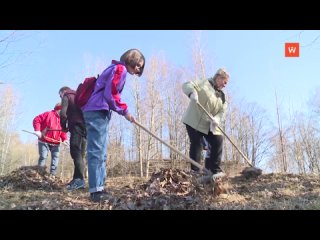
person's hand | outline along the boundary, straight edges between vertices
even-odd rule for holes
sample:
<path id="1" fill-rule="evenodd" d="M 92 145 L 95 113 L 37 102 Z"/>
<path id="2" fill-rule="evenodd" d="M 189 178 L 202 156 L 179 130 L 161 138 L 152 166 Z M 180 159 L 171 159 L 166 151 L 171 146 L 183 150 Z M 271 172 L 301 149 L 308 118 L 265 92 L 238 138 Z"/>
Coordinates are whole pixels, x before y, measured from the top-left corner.
<path id="1" fill-rule="evenodd" d="M 68 141 L 63 141 L 62 144 L 63 144 L 67 147 L 71 146 L 70 145 Z"/>
<path id="2" fill-rule="evenodd" d="M 210 131 L 213 133 L 218 125 L 219 125 L 219 120 L 218 122 L 217 118 L 213 117 L 215 118 L 211 119 L 210 126 Z"/>
<path id="3" fill-rule="evenodd" d="M 35 134 L 38 138 L 42 138 L 42 134 L 41 131 L 36 131 L 34 132 Z"/>
<path id="4" fill-rule="evenodd" d="M 40 132 L 42 132 L 42 136 L 45 136 L 46 135 L 48 131 L 48 127 L 47 127 Z"/>
<path id="5" fill-rule="evenodd" d="M 128 112 L 125 116 L 126 119 L 131 122 L 135 122 L 135 118 L 129 113 Z"/>
<path id="6" fill-rule="evenodd" d="M 198 95 L 196 91 L 192 92 L 190 95 L 190 99 L 196 102 L 198 102 Z"/>

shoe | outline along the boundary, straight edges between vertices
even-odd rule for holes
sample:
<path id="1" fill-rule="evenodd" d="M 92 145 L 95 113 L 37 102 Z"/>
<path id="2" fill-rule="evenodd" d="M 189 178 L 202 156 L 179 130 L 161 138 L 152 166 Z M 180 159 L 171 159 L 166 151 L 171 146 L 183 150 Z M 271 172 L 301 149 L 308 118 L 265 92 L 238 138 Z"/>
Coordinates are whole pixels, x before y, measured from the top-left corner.
<path id="1" fill-rule="evenodd" d="M 200 184 L 207 184 L 211 182 L 212 180 L 212 175 L 206 175 L 204 176 L 203 176 L 197 179 L 197 182 Z"/>
<path id="2" fill-rule="evenodd" d="M 74 179 L 67 185 L 67 189 L 68 191 L 72 191 L 78 189 L 83 189 L 85 187 L 85 183 L 83 179 L 77 178 L 75 179 Z"/>
<path id="3" fill-rule="evenodd" d="M 215 181 L 218 179 L 225 177 L 227 175 L 223 172 L 219 172 L 212 175 L 212 180 Z"/>
<path id="4" fill-rule="evenodd" d="M 90 193 L 90 200 L 94 202 L 101 202 L 109 199 L 110 197 L 107 193 L 107 192 L 103 190 L 104 191 L 101 191 Z"/>
<path id="5" fill-rule="evenodd" d="M 195 170 L 191 169 L 190 172 L 192 175 L 197 174 L 201 173 L 200 172 L 200 170 Z"/>

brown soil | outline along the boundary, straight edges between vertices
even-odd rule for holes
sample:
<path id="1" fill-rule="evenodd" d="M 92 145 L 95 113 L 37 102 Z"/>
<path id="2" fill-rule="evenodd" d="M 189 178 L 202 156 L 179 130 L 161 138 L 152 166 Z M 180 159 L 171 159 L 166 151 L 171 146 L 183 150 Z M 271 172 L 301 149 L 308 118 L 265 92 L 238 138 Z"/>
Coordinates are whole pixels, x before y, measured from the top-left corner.
<path id="1" fill-rule="evenodd" d="M 88 188 L 69 192 L 65 188 L 67 182 L 57 178 L 52 178 L 43 168 L 35 167 L 23 167 L 0 179 L 0 209 L 38 210 L 37 209 L 49 210 L 72 209 L 95 210 L 169 210 L 178 209 L 182 210 L 231 209 L 320 209 L 320 180 L 318 176 L 286 174 L 263 174 L 255 178 L 247 178 L 242 175 L 229 177 L 222 181 L 203 185 L 196 182 L 200 176 L 176 169 L 162 169 L 151 176 L 148 180 L 135 177 L 129 177 L 107 178 L 106 190 L 111 196 L 109 200 L 101 203 L 94 203 L 89 200 Z"/>

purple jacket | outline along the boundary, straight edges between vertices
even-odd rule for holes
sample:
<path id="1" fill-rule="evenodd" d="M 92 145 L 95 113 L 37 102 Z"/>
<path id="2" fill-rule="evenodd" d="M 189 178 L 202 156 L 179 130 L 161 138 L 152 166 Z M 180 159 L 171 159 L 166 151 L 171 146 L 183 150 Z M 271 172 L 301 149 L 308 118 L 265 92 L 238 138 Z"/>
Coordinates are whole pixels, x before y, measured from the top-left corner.
<path id="1" fill-rule="evenodd" d="M 95 88 L 93 93 L 89 99 L 86 105 L 83 106 L 82 109 L 85 113 L 87 111 L 106 110 L 112 110 L 116 112 L 121 115 L 127 114 L 128 110 L 127 104 L 121 102 L 121 93 L 125 84 L 127 72 L 127 70 L 124 63 L 117 61 L 113 60 L 111 65 L 103 71 L 103 72 L 97 80 Z"/>

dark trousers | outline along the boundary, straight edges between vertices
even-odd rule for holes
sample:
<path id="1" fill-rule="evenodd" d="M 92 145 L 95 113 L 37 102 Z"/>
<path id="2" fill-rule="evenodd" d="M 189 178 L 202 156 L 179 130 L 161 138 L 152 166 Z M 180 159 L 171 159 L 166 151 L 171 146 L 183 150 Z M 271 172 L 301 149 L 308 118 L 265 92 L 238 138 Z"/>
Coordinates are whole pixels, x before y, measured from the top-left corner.
<path id="1" fill-rule="evenodd" d="M 203 142 L 202 140 L 203 136 L 206 140 L 208 145 L 208 151 L 210 151 L 210 155 L 205 160 L 205 168 L 209 170 L 214 174 L 223 170 L 220 167 L 222 158 L 223 148 L 223 135 L 213 135 L 211 130 L 208 135 L 202 133 L 196 130 L 188 125 L 185 125 L 189 136 L 190 142 L 190 146 L 189 157 L 200 164 L 201 157 L 201 153 L 203 149 Z M 199 168 L 191 164 L 191 169 L 195 171 L 199 171 Z"/>
<path id="2" fill-rule="evenodd" d="M 84 166 L 85 168 L 84 161 L 84 154 L 86 150 L 86 130 L 84 125 L 75 125 L 70 129 L 70 153 L 72 158 L 74 162 L 74 172 L 73 179 L 80 178 L 80 179 L 84 179 Z"/>

